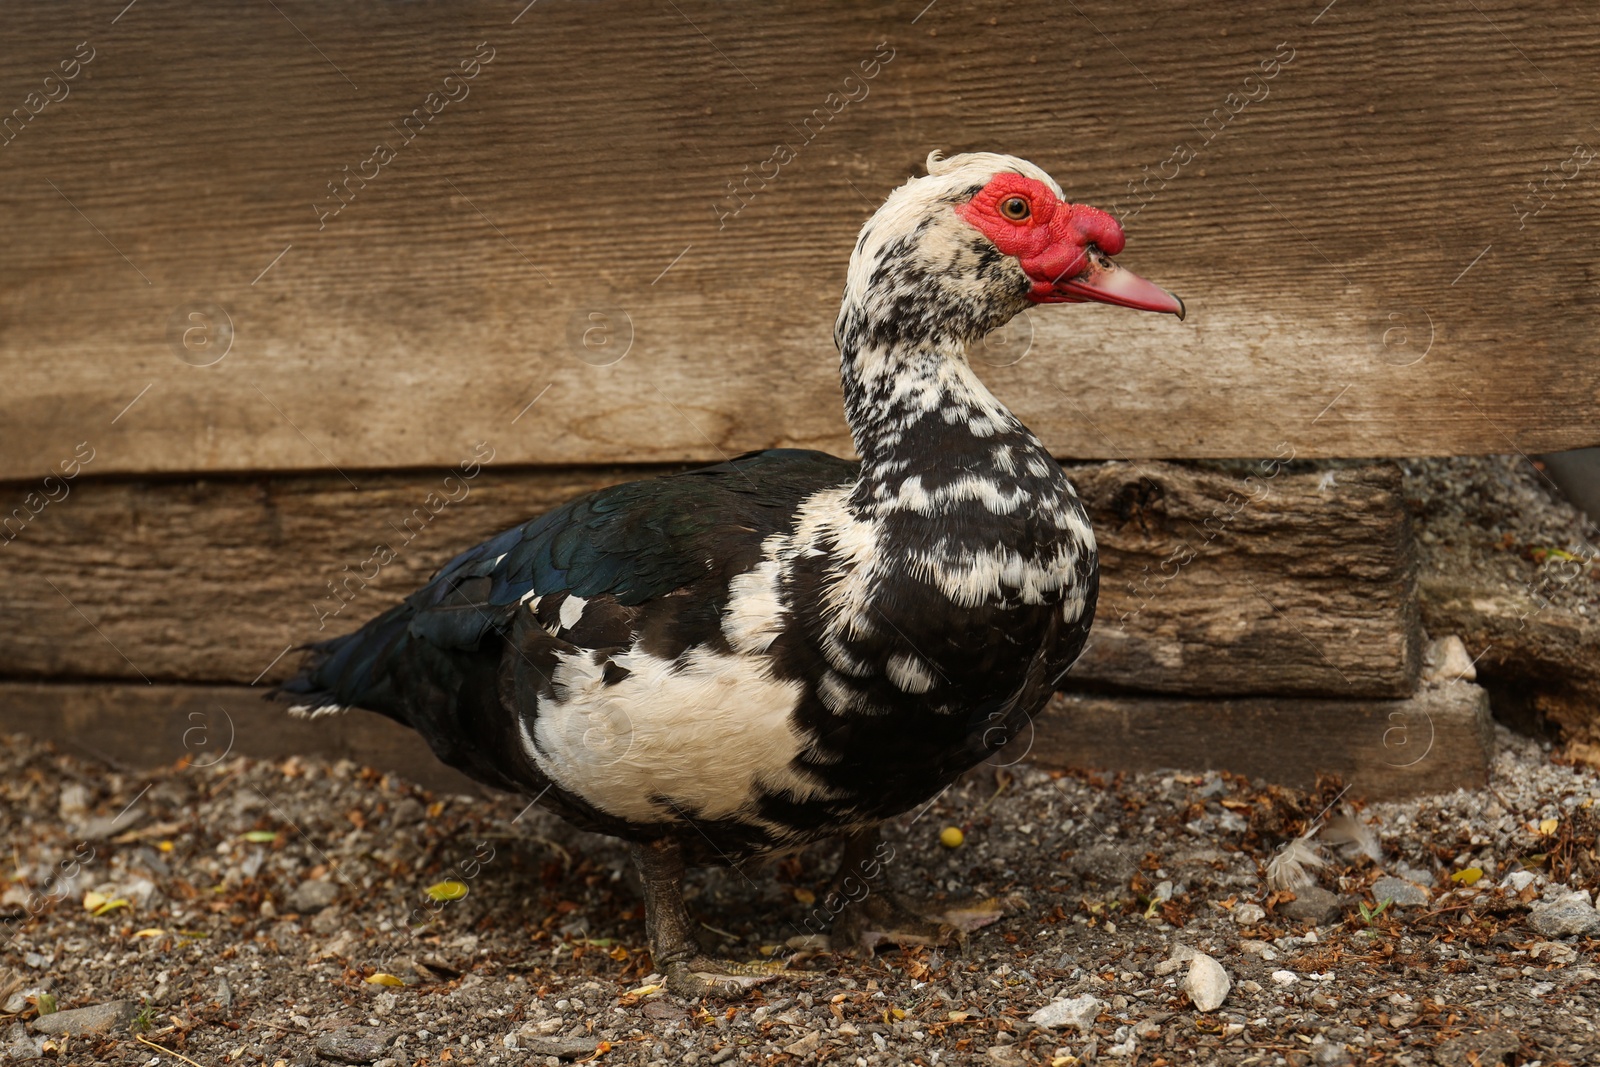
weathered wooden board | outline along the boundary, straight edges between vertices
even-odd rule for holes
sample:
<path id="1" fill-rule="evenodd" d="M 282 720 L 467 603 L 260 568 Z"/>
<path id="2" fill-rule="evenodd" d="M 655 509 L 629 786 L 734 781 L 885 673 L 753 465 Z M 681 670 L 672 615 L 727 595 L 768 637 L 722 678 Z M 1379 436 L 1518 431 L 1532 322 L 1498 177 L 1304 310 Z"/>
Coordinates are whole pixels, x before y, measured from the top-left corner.
<path id="1" fill-rule="evenodd" d="M 26 5 L 8 12 L 0 56 L 0 426 L 0 478 L 38 478 L 85 440 L 97 450 L 92 473 L 438 466 L 488 439 L 507 461 L 539 464 L 694 460 L 775 444 L 846 448 L 830 333 L 851 240 L 868 213 L 928 150 L 979 146 L 1013 151 L 1049 167 L 1076 197 L 1124 213 L 1132 241 L 1124 261 L 1186 297 L 1188 323 L 1101 307 L 1045 308 L 1006 345 L 987 351 L 991 384 L 1062 454 L 1087 458 L 1273 455 L 1282 442 L 1304 456 L 1556 449 L 1600 442 L 1600 367 L 1591 323 L 1600 215 L 1592 158 L 1600 23 L 1556 0 L 1173 5 L 1157 13 L 1110 0 L 1068 5 L 909 0 L 741 5 L 682 0 L 216 5 L 144 0 L 139 3 Z"/>
<path id="2" fill-rule="evenodd" d="M 1473 684 L 1460 681 L 1424 688 L 1404 700 L 1366 701 L 1243 699 L 1216 700 L 1059 694 L 1038 720 L 997 759 L 1026 758 L 1046 766 L 1123 770 L 1225 770 L 1304 789 L 1314 785 L 1318 773 L 1338 773 L 1350 787 L 1353 796 L 1380 799 L 1484 786 L 1493 752 L 1493 730 L 1487 693 Z"/>
<path id="3" fill-rule="evenodd" d="M 1376 799 L 1481 786 L 1486 779 L 1492 738 L 1487 699 L 1480 688 L 1455 682 L 1398 701 L 1189 700 L 1143 697 L 1059 696 L 1029 732 L 995 757 L 996 764 L 1027 760 L 1045 767 L 1111 770 L 1228 770 L 1276 783 L 1308 788 L 1319 771 L 1341 773 L 1357 796 Z M 381 716 L 358 711 L 308 722 L 291 718 L 260 699 L 261 687 L 118 684 L 37 684 L 0 682 L 0 733 L 29 733 L 120 765 L 138 768 L 170 764 L 184 757 L 204 766 L 229 754 L 266 758 L 300 755 L 341 758 L 402 775 L 434 789 L 465 793 L 481 788 L 435 759 L 418 736 Z"/>
<path id="4" fill-rule="evenodd" d="M 513 472 L 468 466 L 454 474 L 364 474 L 358 493 L 335 474 L 191 481 L 78 481 L 12 537 L 0 536 L 0 676 L 242 682 L 279 680 L 297 660 L 287 647 L 346 632 L 404 597 L 458 551 L 587 489 L 647 473 L 637 468 Z M 1075 466 L 1072 472 L 1090 506 L 1104 555 L 1103 595 L 1092 645 L 1072 684 L 1197 693 L 1316 693 L 1379 696 L 1409 693 L 1416 674 L 1414 580 L 1409 529 L 1393 468 L 1355 468 L 1328 478 L 1258 464 L 1252 478 L 1158 463 Z M 380 567 L 379 544 L 393 552 L 394 561 Z"/>
<path id="5" fill-rule="evenodd" d="M 1600 754 L 1600 628 L 1593 619 L 1554 604 L 1531 589 L 1509 588 L 1502 582 L 1471 571 L 1447 577 L 1435 575 L 1421 583 L 1420 608 L 1431 635 L 1458 635 L 1474 658 L 1478 681 L 1493 693 L 1499 715 L 1532 729 L 1555 725 L 1565 740 L 1590 746 L 1589 751 Z"/>
<path id="6" fill-rule="evenodd" d="M 1421 632 L 1416 604 L 1417 562 L 1399 471 L 1392 466 L 1370 466 L 1296 474 L 1280 463 L 1262 462 L 1227 473 L 1162 463 L 1109 464 L 1074 467 L 1072 476 L 1091 511 L 1102 560 L 1101 600 L 1088 647 L 1069 677 L 1069 685 L 1211 695 L 1290 694 L 1353 697 L 1406 696 L 1417 684 Z"/>

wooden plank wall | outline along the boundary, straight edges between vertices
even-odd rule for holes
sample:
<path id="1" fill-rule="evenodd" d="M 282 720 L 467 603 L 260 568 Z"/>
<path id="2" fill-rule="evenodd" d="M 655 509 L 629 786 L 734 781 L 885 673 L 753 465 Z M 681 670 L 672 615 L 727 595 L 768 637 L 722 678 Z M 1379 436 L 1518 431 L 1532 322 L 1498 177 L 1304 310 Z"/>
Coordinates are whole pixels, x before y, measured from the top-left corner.
<path id="1" fill-rule="evenodd" d="M 1039 161 L 1078 198 L 1123 213 L 1132 239 L 1123 261 L 1184 295 L 1189 322 L 1098 307 L 1045 308 L 987 360 L 990 382 L 1061 455 L 1092 458 L 1274 455 L 1285 442 L 1303 457 L 1552 449 L 1600 443 L 1600 362 L 1591 325 L 1600 207 L 1592 185 L 1600 22 L 1557 0 L 1210 3 L 1162 6 L 889 0 L 737 5 L 697 0 L 572 0 L 246 5 L 97 1 L 13 9 L 0 48 L 0 405 L 0 479 L 36 480 L 87 441 L 92 474 L 444 468 L 487 438 L 507 464 L 678 462 L 785 443 L 846 450 L 829 333 L 851 240 L 867 214 L 929 149 L 998 148 Z"/>
<path id="2" fill-rule="evenodd" d="M 658 471 L 618 468 L 505 471 L 482 468 L 473 477 L 367 473 L 357 493 L 335 475 L 155 481 L 87 480 L 11 540 L 0 537 L 0 677 L 101 679 L 107 681 L 262 684 L 281 680 L 299 659 L 287 647 L 343 634 L 397 603 L 457 552 L 586 490 Z M 1409 693 L 1417 677 L 1416 560 L 1394 467 L 1348 469 L 1335 478 L 1271 467 L 1273 477 L 1199 471 L 1168 464 L 1111 464 L 1071 468 L 1095 525 L 1102 559 L 1101 597 L 1092 644 L 1071 676 L 1073 684 L 1158 692 L 1399 697 Z"/>

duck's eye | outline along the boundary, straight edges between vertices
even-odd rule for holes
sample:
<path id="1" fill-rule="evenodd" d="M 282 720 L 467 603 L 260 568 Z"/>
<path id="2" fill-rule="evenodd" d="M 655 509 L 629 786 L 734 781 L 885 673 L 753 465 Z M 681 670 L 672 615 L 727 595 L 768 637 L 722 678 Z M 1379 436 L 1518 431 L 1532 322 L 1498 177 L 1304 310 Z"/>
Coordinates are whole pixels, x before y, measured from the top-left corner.
<path id="1" fill-rule="evenodd" d="M 999 206 L 1000 213 L 1010 221 L 1021 221 L 1027 219 L 1030 214 L 1030 207 L 1028 201 L 1021 197 L 1014 196 L 1004 199 Z"/>

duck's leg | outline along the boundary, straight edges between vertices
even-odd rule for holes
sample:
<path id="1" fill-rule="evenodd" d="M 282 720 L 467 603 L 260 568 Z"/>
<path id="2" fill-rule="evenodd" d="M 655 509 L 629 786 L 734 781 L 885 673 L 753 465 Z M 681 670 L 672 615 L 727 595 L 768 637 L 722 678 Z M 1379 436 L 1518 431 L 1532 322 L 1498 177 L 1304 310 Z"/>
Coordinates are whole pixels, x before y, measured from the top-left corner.
<path id="1" fill-rule="evenodd" d="M 889 884 L 888 872 L 894 861 L 894 850 L 881 842 L 880 831 L 875 827 L 846 837 L 839 867 L 825 904 L 842 900 L 829 937 L 835 951 L 870 954 L 882 943 L 906 947 L 921 945 L 948 945 L 963 940 L 966 934 L 1001 919 L 1006 912 L 995 902 L 939 907 L 895 892 Z"/>
<path id="2" fill-rule="evenodd" d="M 773 980 L 781 965 L 745 965 L 707 958 L 693 931 L 693 924 L 682 897 L 682 883 L 685 869 L 680 848 L 675 841 L 665 839 L 631 847 L 641 880 L 646 909 L 646 925 L 653 965 L 665 977 L 668 990 L 685 998 L 707 996 L 729 998 L 743 996 L 757 985 Z"/>

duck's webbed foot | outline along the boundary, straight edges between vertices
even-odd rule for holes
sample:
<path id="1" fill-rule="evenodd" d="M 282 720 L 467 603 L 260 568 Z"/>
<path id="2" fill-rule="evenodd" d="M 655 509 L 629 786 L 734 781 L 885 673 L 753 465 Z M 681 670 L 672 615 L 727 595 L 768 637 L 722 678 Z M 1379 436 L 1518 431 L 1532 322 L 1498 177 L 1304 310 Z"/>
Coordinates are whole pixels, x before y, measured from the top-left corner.
<path id="1" fill-rule="evenodd" d="M 668 991 L 688 998 L 708 997 L 731 999 L 746 996 L 754 987 L 774 980 L 784 965 L 767 962 L 746 964 L 707 957 L 694 934 L 692 923 L 682 898 L 683 861 L 680 848 L 675 842 L 663 840 L 633 847 L 633 856 L 643 884 L 647 932 L 653 964 L 664 977 Z"/>
<path id="2" fill-rule="evenodd" d="M 972 903 L 936 905 L 897 892 L 889 886 L 878 830 L 874 828 L 848 837 L 830 894 L 844 901 L 833 923 L 830 940 L 833 951 L 869 955 L 881 945 L 911 946 L 948 946 L 962 943 L 969 933 L 1004 918 L 1006 910 L 995 900 Z"/>

